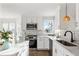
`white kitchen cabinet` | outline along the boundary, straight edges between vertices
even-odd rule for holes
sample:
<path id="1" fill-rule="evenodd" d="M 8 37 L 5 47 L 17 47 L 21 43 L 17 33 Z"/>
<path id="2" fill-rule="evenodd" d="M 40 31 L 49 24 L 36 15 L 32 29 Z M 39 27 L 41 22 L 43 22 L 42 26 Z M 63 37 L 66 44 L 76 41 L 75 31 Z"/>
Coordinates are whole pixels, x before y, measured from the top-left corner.
<path id="1" fill-rule="evenodd" d="M 38 27 L 37 29 L 40 31 L 44 30 L 43 29 L 43 21 L 42 17 L 38 17 L 37 19 L 37 23 Z"/>
<path id="2" fill-rule="evenodd" d="M 59 44 L 55 41 L 53 41 L 53 56 L 75 56 L 65 48 Z"/>
<path id="3" fill-rule="evenodd" d="M 31 23 L 31 17 L 26 17 L 26 23 Z"/>
<path id="4" fill-rule="evenodd" d="M 37 17 L 32 17 L 32 23 L 37 23 Z"/>
<path id="5" fill-rule="evenodd" d="M 43 37 L 44 43 L 44 49 L 47 49 L 48 51 L 49 47 L 49 38 L 45 37 Z"/>
<path id="6" fill-rule="evenodd" d="M 40 49 L 38 50 L 43 49 L 44 49 L 44 40 L 40 37 L 38 37 L 37 40 L 37 49 Z"/>
<path id="7" fill-rule="evenodd" d="M 49 39 L 47 38 L 42 37 L 38 37 L 37 42 L 37 49 L 40 50 L 48 50 L 49 48 Z"/>
<path id="8" fill-rule="evenodd" d="M 67 56 L 75 56 L 73 54 L 68 51 L 69 50 L 62 48 L 64 49 L 63 53 L 65 54 L 62 55 Z"/>
<path id="9" fill-rule="evenodd" d="M 37 23 L 37 17 L 26 17 L 26 23 Z"/>
<path id="10" fill-rule="evenodd" d="M 63 56 L 63 48 L 59 45 L 57 43 L 57 56 Z"/>
<path id="11" fill-rule="evenodd" d="M 74 55 L 66 51 L 64 54 L 64 56 L 74 56 Z"/>
<path id="12" fill-rule="evenodd" d="M 57 44 L 57 43 L 53 41 L 53 56 L 63 56 L 63 51 L 62 47 Z"/>
<path id="13" fill-rule="evenodd" d="M 53 40 L 53 46 L 52 44 L 53 48 L 52 47 L 53 50 L 52 52 L 54 57 L 55 56 L 57 55 L 57 45 Z"/>

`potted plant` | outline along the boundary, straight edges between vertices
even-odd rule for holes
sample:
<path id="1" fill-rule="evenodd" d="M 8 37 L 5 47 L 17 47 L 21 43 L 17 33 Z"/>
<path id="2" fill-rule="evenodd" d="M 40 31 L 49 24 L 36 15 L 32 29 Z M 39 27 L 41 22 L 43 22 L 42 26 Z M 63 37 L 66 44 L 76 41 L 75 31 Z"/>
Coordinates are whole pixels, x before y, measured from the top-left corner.
<path id="1" fill-rule="evenodd" d="M 0 37 L 3 42 L 3 46 L 6 48 L 9 48 L 9 38 L 13 39 L 12 38 L 11 34 L 12 36 L 12 32 L 10 31 L 5 31 L 3 28 L 3 31 L 0 31 Z"/>

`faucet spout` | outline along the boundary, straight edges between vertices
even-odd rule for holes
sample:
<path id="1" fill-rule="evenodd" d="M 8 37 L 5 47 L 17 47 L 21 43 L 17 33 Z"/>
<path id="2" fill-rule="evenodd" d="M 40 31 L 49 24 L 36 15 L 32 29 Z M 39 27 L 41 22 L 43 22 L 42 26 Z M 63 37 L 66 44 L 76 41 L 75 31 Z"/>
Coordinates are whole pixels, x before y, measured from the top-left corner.
<path id="1" fill-rule="evenodd" d="M 71 42 L 74 42 L 73 37 L 73 33 L 70 31 L 66 31 L 64 35 L 65 37 L 66 35 L 66 33 L 69 32 L 71 33 Z"/>

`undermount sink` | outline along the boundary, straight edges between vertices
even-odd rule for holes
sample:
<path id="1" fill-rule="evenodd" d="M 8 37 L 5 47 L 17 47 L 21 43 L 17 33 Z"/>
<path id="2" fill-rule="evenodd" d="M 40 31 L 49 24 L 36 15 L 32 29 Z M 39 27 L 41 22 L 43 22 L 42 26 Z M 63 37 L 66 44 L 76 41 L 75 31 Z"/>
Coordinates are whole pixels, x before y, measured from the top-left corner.
<path id="1" fill-rule="evenodd" d="M 55 40 L 58 42 L 66 46 L 78 46 L 76 45 L 63 40 Z"/>
<path id="2" fill-rule="evenodd" d="M 55 36 L 55 34 L 48 34 L 48 36 Z"/>

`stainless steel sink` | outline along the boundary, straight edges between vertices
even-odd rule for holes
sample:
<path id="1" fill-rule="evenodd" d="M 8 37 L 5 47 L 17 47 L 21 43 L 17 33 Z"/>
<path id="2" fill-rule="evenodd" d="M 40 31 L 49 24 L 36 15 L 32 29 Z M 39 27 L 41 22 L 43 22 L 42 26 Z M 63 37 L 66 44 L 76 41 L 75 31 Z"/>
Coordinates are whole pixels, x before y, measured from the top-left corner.
<path id="1" fill-rule="evenodd" d="M 48 36 L 55 36 L 55 34 L 48 34 Z"/>
<path id="2" fill-rule="evenodd" d="M 63 40 L 55 40 L 58 42 L 66 46 L 78 46 L 76 45 Z"/>

